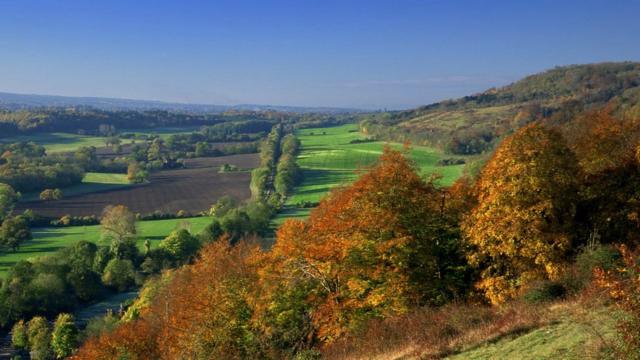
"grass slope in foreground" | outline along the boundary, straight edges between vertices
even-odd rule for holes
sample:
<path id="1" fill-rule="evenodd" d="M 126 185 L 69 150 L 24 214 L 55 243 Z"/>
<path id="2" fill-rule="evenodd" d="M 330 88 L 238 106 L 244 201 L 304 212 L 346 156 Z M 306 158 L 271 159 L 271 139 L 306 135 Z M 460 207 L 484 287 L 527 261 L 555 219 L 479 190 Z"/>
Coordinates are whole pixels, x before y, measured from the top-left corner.
<path id="1" fill-rule="evenodd" d="M 32 229 L 34 239 L 23 244 L 18 251 L 5 253 L 0 256 L 0 278 L 4 277 L 10 268 L 19 261 L 50 254 L 55 251 L 63 248 L 68 247 L 81 240 L 91 241 L 98 244 L 105 245 L 101 240 L 100 225 L 84 226 L 36 228 Z M 211 217 L 197 217 L 195 218 L 143 221 L 137 223 L 138 235 L 138 247 L 142 249 L 145 240 L 150 239 L 153 248 L 181 223 L 186 222 L 190 223 L 190 231 L 195 234 L 204 229 L 211 221 Z"/>
<path id="2" fill-rule="evenodd" d="M 309 214 L 310 209 L 297 208 L 297 204 L 304 201 L 317 202 L 328 193 L 331 188 L 350 183 L 358 177 L 360 171 L 373 164 L 378 160 L 383 151 L 385 145 L 389 145 L 396 149 L 402 149 L 403 144 L 378 141 L 368 142 L 358 142 L 366 139 L 358 130 L 357 124 L 350 124 L 336 127 L 300 129 L 296 133 L 302 145 L 297 160 L 303 174 L 302 182 L 295 188 L 294 194 L 287 200 L 285 209 L 275 218 L 275 223 L 279 224 L 287 218 L 298 217 L 304 217 Z M 438 166 L 438 160 L 449 157 L 437 149 L 421 146 L 411 146 L 410 156 L 415 162 L 422 175 L 437 173 L 441 174 L 440 184 L 449 185 L 461 176 L 465 165 Z"/>
<path id="3" fill-rule="evenodd" d="M 127 174 L 109 173 L 102 173 L 88 172 L 83 179 L 82 183 L 64 188 L 60 189 L 63 191 L 64 198 L 65 197 L 115 189 L 132 185 L 127 178 Z M 22 202 L 39 200 L 39 193 L 28 193 L 20 197 Z"/>
<path id="4" fill-rule="evenodd" d="M 609 346 L 614 341 L 615 333 L 615 320 L 618 315 L 613 308 L 603 307 L 584 309 L 579 313 L 572 312 L 570 308 L 575 308 L 575 305 L 563 306 L 554 305 L 549 308 L 549 312 L 554 319 L 549 324 L 518 335 L 508 336 L 481 344 L 476 347 L 447 358 L 453 360 L 469 360 L 520 359 L 524 360 L 553 359 L 575 360 L 601 358 L 603 354 L 603 347 Z"/>

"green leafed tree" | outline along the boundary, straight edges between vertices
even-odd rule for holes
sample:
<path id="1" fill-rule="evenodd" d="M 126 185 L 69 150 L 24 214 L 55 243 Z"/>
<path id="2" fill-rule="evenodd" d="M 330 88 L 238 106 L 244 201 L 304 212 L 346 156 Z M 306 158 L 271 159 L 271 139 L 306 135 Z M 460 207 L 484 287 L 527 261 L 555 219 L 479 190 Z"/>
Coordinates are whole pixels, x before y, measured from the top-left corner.
<path id="1" fill-rule="evenodd" d="M 11 186 L 0 182 L 0 222 L 4 220 L 5 218 L 11 214 L 17 201 L 19 196 L 14 190 Z"/>
<path id="2" fill-rule="evenodd" d="M 51 340 L 51 334 L 47 320 L 43 317 L 38 316 L 31 319 L 28 324 L 28 340 L 31 359 L 36 360 L 44 360 L 50 358 L 51 352 L 50 346 Z"/>
<path id="3" fill-rule="evenodd" d="M 186 230 L 182 229 L 173 232 L 163 240 L 161 242 L 159 246 L 174 258 L 178 262 L 183 263 L 188 261 L 195 256 L 200 247 L 200 243 L 198 239 L 193 236 Z"/>
<path id="4" fill-rule="evenodd" d="M 54 355 L 59 359 L 63 359 L 71 355 L 78 345 L 78 330 L 75 324 L 73 316 L 69 314 L 63 313 L 58 316 L 54 325 L 52 334 L 51 345 Z"/>
<path id="5" fill-rule="evenodd" d="M 32 239 L 32 235 L 27 222 L 22 216 L 5 219 L 5 220 L 0 227 L 0 245 L 1 245 L 14 251 L 18 249 L 21 243 Z"/>
<path id="6" fill-rule="evenodd" d="M 11 336 L 12 344 L 15 349 L 22 350 L 26 350 L 28 347 L 28 341 L 27 326 L 23 320 L 20 320 L 13 325 L 11 332 Z"/>

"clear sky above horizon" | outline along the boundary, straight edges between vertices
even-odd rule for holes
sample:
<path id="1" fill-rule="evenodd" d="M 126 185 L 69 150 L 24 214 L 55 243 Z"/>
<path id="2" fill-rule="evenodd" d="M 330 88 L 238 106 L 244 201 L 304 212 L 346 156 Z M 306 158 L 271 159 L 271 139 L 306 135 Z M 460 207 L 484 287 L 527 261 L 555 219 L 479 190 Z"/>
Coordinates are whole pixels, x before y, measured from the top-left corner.
<path id="1" fill-rule="evenodd" d="M 459 1 L 451 0 L 320 0 L 254 1 L 232 0 L 207 1 L 117 0 L 66 1 L 0 0 L 0 91 L 39 94 L 112 97 L 215 104 L 259 104 L 372 108 L 406 108 L 464 95 L 507 84 L 524 76 L 560 65 L 623 60 L 640 61 L 640 0 L 620 0 Z"/>

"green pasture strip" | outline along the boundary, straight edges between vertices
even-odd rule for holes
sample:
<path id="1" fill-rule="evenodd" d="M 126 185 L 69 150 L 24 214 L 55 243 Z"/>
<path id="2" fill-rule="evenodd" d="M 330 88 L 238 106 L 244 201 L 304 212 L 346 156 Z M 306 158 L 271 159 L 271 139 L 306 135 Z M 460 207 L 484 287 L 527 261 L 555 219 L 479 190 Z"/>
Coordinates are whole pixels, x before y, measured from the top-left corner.
<path id="1" fill-rule="evenodd" d="M 305 218 L 312 209 L 297 209 L 296 205 L 303 201 L 317 202 L 325 196 L 334 187 L 348 184 L 355 180 L 358 175 L 377 162 L 386 145 L 399 150 L 403 148 L 403 144 L 378 141 L 370 142 L 350 143 L 354 141 L 367 139 L 364 135 L 359 132 L 357 124 L 350 124 L 336 127 L 300 129 L 296 133 L 302 144 L 297 160 L 303 175 L 302 182 L 296 187 L 292 196 L 288 198 L 284 210 L 276 216 L 272 224 L 273 229 L 288 218 Z M 437 166 L 438 160 L 451 157 L 434 148 L 422 146 L 411 146 L 410 155 L 422 175 L 427 176 L 438 172 L 442 177 L 438 184 L 449 185 L 462 175 L 465 165 Z"/>
<path id="2" fill-rule="evenodd" d="M 107 245 L 101 238 L 100 225 L 91 226 L 32 228 L 33 240 L 23 244 L 17 252 L 8 252 L 0 254 L 0 278 L 5 276 L 8 270 L 19 261 L 49 254 L 63 248 L 70 246 L 79 241 L 84 240 L 103 245 Z M 194 217 L 194 218 L 160 220 L 141 221 L 137 223 L 138 235 L 138 247 L 142 249 L 147 238 L 151 241 L 152 247 L 156 247 L 159 243 L 163 239 L 178 226 L 184 223 L 194 235 L 202 231 L 213 219 L 209 217 Z"/>
<path id="3" fill-rule="evenodd" d="M 105 147 L 105 137 L 81 135 L 66 133 L 43 133 L 45 134 L 22 135 L 0 140 L 5 143 L 10 142 L 18 142 L 22 141 L 29 142 L 33 142 L 44 147 L 48 153 L 72 152 L 83 146 Z M 128 141 L 123 141 L 123 144 L 128 143 Z"/>

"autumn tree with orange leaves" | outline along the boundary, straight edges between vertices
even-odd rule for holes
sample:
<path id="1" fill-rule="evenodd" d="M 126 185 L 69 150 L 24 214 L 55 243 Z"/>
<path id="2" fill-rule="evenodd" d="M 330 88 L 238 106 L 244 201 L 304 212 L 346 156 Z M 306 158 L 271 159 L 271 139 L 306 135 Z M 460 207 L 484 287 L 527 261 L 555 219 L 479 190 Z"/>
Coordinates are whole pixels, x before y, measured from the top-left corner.
<path id="1" fill-rule="evenodd" d="M 157 328 L 145 320 L 138 320 L 121 324 L 113 331 L 96 338 L 91 338 L 87 340 L 77 354 L 70 357 L 70 359 L 77 360 L 109 360 L 118 359 L 141 360 L 155 360 L 163 358 L 157 346 Z"/>
<path id="2" fill-rule="evenodd" d="M 483 170 L 476 185 L 478 204 L 464 221 L 462 226 L 466 238 L 472 249 L 468 257 L 471 263 L 481 268 L 481 279 L 477 285 L 492 303 L 501 303 L 516 296 L 521 288 L 536 280 L 557 278 L 560 274 L 562 265 L 572 245 L 572 228 L 578 196 L 577 182 L 579 171 L 576 159 L 559 132 L 537 124 L 531 124 L 521 129 L 502 143 Z"/>
<path id="3" fill-rule="evenodd" d="M 447 203 L 447 191 L 436 188 L 433 181 L 425 181 L 418 174 L 413 163 L 400 152 L 386 148 L 378 163 L 352 185 L 332 192 L 311 214 L 307 221 L 288 220 L 279 229 L 274 247 L 265 257 L 260 272 L 260 281 L 264 292 L 262 312 L 267 333 L 278 338 L 287 346 L 296 346 L 318 339 L 323 342 L 330 342 L 372 317 L 383 317 L 405 312 L 410 307 L 425 304 L 440 304 L 463 293 L 466 273 L 459 245 L 457 227 Z M 294 325 L 296 338 L 284 330 L 282 319 Z"/>

